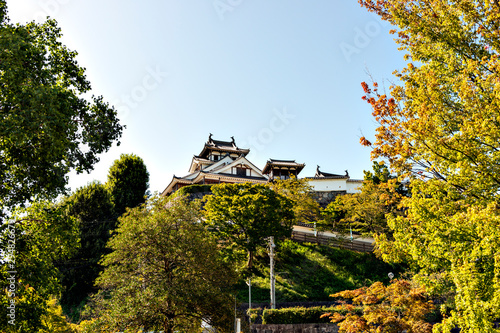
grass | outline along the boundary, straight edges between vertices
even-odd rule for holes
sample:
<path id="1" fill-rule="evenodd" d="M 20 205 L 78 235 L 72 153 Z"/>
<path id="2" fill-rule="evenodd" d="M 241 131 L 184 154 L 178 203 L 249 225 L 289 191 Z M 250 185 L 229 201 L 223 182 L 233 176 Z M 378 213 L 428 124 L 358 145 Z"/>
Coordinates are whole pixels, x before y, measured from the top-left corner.
<path id="1" fill-rule="evenodd" d="M 275 260 L 276 284 L 276 302 L 331 301 L 330 294 L 345 290 L 368 286 L 377 281 L 389 283 L 388 273 L 392 272 L 396 275 L 403 270 L 402 267 L 389 265 L 376 258 L 373 253 L 361 253 L 348 250 L 307 243 L 302 244 L 287 240 L 277 244 Z M 252 303 L 269 302 L 270 297 L 269 288 L 269 257 L 266 251 L 260 251 L 255 258 L 252 280 Z M 243 280 L 238 285 L 238 299 L 242 302 L 248 302 L 248 287 Z"/>

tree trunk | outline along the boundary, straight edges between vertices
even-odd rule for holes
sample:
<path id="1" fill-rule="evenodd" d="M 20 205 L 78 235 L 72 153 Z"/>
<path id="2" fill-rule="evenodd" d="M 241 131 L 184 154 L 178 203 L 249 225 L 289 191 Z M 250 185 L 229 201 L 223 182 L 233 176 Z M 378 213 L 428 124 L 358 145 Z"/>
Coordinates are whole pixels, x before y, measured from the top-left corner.
<path id="1" fill-rule="evenodd" d="M 253 267 L 253 251 L 249 250 L 248 251 L 248 255 L 247 268 L 249 268 L 249 269 Z"/>

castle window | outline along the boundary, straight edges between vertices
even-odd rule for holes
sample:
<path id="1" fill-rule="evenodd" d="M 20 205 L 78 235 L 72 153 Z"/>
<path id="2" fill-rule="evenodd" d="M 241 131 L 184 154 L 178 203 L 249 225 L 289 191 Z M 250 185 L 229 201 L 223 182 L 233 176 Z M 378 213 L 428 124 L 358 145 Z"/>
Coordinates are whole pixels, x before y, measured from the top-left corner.
<path id="1" fill-rule="evenodd" d="M 246 170 L 245 168 L 237 167 L 236 170 L 236 174 L 239 176 L 246 176 Z"/>

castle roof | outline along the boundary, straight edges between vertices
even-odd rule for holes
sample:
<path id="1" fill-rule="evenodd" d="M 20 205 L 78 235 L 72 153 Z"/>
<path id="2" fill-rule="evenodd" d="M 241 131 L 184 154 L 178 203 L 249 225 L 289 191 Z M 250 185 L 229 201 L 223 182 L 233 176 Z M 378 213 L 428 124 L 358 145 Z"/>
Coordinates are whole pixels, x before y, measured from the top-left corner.
<path id="1" fill-rule="evenodd" d="M 212 139 L 212 134 L 210 134 L 208 140 L 205 144 L 202 150 L 198 156 L 195 157 L 200 158 L 204 158 L 206 159 L 209 155 L 211 151 L 225 152 L 230 153 L 235 153 L 241 156 L 246 156 L 250 150 L 248 149 L 239 148 L 235 142 L 234 137 L 231 137 L 233 141 L 226 141 L 216 140 Z"/>
<path id="2" fill-rule="evenodd" d="M 345 175 L 344 175 L 329 173 L 324 172 L 320 171 L 320 167 L 318 164 L 315 175 L 314 177 L 305 177 L 308 179 L 350 179 L 349 174 L 347 170 L 345 170 Z"/>
<path id="3" fill-rule="evenodd" d="M 269 159 L 264 167 L 262 171 L 263 174 L 268 174 L 273 168 L 277 168 L 288 169 L 296 170 L 297 174 L 305 167 L 305 164 L 298 163 L 293 160 L 287 160 Z"/>
<path id="4" fill-rule="evenodd" d="M 178 177 L 174 175 L 170 183 L 161 194 L 166 196 L 176 190 L 176 185 L 187 185 L 203 183 L 211 183 L 211 184 L 224 182 L 235 183 L 251 182 L 252 183 L 267 183 L 268 179 L 254 164 L 247 160 L 245 156 L 234 158 L 227 156 L 216 162 L 210 161 L 212 164 L 204 169 L 195 171 L 193 167 L 190 168 L 190 173 L 183 177 Z M 246 170 L 243 175 L 235 173 L 234 172 L 236 168 L 251 169 L 247 174 Z M 198 159 L 204 162 L 207 160 L 196 157 L 192 160 Z"/>

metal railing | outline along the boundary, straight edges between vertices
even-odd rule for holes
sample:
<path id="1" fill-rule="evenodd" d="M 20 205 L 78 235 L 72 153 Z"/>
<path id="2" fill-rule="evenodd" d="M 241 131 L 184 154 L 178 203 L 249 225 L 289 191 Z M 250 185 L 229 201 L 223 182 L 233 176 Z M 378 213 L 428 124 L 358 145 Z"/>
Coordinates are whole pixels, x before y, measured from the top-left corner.
<path id="1" fill-rule="evenodd" d="M 314 234 L 296 231 L 292 231 L 292 239 L 298 242 L 307 242 L 336 247 L 361 252 L 372 252 L 374 248 L 374 244 L 369 243 L 360 241 L 345 239 L 341 239 L 333 237 L 326 236 L 319 234 L 315 237 Z"/>

